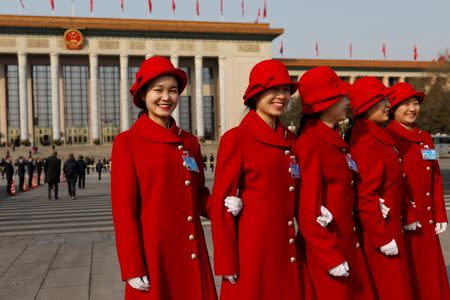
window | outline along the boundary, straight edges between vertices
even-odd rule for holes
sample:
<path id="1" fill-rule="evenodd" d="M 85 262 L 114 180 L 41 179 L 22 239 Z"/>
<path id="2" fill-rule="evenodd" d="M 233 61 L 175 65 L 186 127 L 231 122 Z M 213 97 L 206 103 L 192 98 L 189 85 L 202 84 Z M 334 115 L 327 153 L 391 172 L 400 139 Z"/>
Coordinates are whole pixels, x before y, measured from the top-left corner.
<path id="1" fill-rule="evenodd" d="M 142 110 L 135 105 L 134 105 L 131 95 L 129 104 L 130 110 L 129 108 L 130 114 L 130 124 L 134 124 L 138 117 L 138 115 L 140 112 Z M 135 80 L 136 73 L 138 72 L 139 68 L 134 66 L 133 67 L 129 67 L 128 74 L 128 85 L 130 89 L 133 84 L 134 84 Z"/>
<path id="2" fill-rule="evenodd" d="M 119 66 L 99 66 L 99 78 L 100 98 L 101 122 L 103 127 L 120 127 L 120 106 L 119 102 L 120 96 L 119 73 Z"/>
<path id="3" fill-rule="evenodd" d="M 212 68 L 204 67 L 202 70 L 202 76 L 203 84 L 214 84 L 213 77 L 213 70 Z"/>
<path id="4" fill-rule="evenodd" d="M 77 66 L 67 65 L 63 67 L 64 89 L 64 114 L 66 127 L 76 127 L 80 128 L 84 127 L 88 127 L 89 122 L 88 121 L 89 116 L 88 107 L 88 66 Z"/>
<path id="5" fill-rule="evenodd" d="M 203 96 L 203 102 L 204 124 L 204 136 L 206 140 L 214 140 L 215 138 L 215 128 L 214 107 L 214 97 L 212 96 Z"/>
<path id="6" fill-rule="evenodd" d="M 42 127 L 47 128 L 52 127 L 52 120 L 51 97 L 51 73 L 49 65 L 33 65 L 32 68 L 33 101 L 33 126 Z"/>
<path id="7" fill-rule="evenodd" d="M 19 122 L 20 117 L 19 98 L 19 86 L 18 69 L 18 65 L 6 65 L 7 97 L 7 123 L 9 128 L 20 128 L 20 120 Z"/>
<path id="8" fill-rule="evenodd" d="M 190 132 L 192 132 L 192 128 L 191 126 L 192 122 L 191 105 L 191 97 L 189 96 L 180 96 L 178 106 L 179 104 L 179 118 L 180 118 L 178 126 L 184 130 Z"/>

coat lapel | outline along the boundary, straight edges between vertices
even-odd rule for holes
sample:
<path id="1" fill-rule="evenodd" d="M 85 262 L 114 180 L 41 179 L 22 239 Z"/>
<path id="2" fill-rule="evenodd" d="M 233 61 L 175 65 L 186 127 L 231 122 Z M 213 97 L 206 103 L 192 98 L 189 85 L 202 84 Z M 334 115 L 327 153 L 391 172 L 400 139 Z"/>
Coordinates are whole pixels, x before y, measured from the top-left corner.
<path id="1" fill-rule="evenodd" d="M 347 144 L 344 140 L 339 134 L 337 130 L 332 129 L 323 123 L 320 119 L 314 118 L 308 122 L 305 129 L 305 133 L 309 131 L 315 135 L 324 142 L 334 147 L 342 149 L 343 148 L 348 148 Z"/>
<path id="2" fill-rule="evenodd" d="M 414 126 L 412 131 L 409 130 L 396 121 L 392 121 L 388 126 L 387 128 L 390 134 L 391 134 L 400 139 L 415 143 L 425 142 L 424 141 L 424 137 L 421 130 Z"/>
<path id="3" fill-rule="evenodd" d="M 373 122 L 364 118 L 362 119 L 358 119 L 355 124 L 353 134 L 361 135 L 368 134 L 372 135 L 372 136 L 380 142 L 384 144 L 392 147 L 396 147 L 396 144 L 394 140 L 385 129 L 382 128 Z"/>
<path id="4" fill-rule="evenodd" d="M 144 113 L 136 122 L 130 130 L 132 134 L 134 134 L 144 139 L 152 142 L 161 143 L 178 143 L 182 142 L 183 131 L 177 126 L 175 120 L 171 117 L 171 122 L 172 126 L 169 128 L 165 128 L 161 126 L 152 120 Z"/>

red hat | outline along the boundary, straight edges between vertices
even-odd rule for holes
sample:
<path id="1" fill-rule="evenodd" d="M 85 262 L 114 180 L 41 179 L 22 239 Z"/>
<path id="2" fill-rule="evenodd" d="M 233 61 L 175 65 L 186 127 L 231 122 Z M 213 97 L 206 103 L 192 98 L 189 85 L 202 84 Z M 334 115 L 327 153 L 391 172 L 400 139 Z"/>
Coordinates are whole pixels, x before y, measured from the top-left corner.
<path id="1" fill-rule="evenodd" d="M 291 94 L 295 93 L 298 87 L 298 83 L 292 81 L 289 75 L 288 71 L 286 67 L 281 61 L 271 59 L 260 62 L 253 67 L 250 73 L 248 86 L 243 97 L 246 105 L 248 101 L 258 94 L 270 88 L 283 85 L 290 85 Z"/>
<path id="2" fill-rule="evenodd" d="M 417 98 L 420 104 L 421 103 L 422 103 L 425 97 L 425 93 L 416 91 L 409 83 L 403 82 L 402 83 L 398 83 L 392 86 L 391 89 L 391 93 L 389 96 L 389 100 L 391 105 L 391 109 L 392 109 L 397 105 L 402 102 L 411 98 Z"/>
<path id="3" fill-rule="evenodd" d="M 141 64 L 140 68 L 136 74 L 136 78 L 135 82 L 130 89 L 130 93 L 132 94 L 134 104 L 140 108 L 145 108 L 145 103 L 140 96 L 140 91 L 142 87 L 152 80 L 160 76 L 165 75 L 171 75 L 175 77 L 178 83 L 178 93 L 181 94 L 187 84 L 187 75 L 183 70 L 175 68 L 171 62 L 167 59 L 163 57 L 158 56 L 154 56 L 147 59 Z"/>
<path id="4" fill-rule="evenodd" d="M 354 82 L 349 91 L 348 95 L 353 113 L 354 118 L 355 117 L 361 114 L 377 103 L 386 98 L 390 93 L 390 89 L 385 86 L 381 81 L 374 77 L 362 77 Z"/>
<path id="5" fill-rule="evenodd" d="M 311 114 L 319 112 L 331 106 L 339 101 L 342 97 L 346 95 L 350 87 L 350 84 L 340 79 L 332 69 L 326 66 L 319 66 L 306 71 L 299 80 L 299 92 L 302 102 L 302 112 L 306 114 Z"/>

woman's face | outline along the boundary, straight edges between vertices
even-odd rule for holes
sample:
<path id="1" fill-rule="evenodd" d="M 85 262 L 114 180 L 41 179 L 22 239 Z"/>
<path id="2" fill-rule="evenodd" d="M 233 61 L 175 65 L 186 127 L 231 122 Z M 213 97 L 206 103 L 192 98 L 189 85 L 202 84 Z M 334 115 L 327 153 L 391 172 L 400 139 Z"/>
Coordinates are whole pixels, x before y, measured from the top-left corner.
<path id="1" fill-rule="evenodd" d="M 158 119 L 167 120 L 170 115 L 177 106 L 179 97 L 177 80 L 172 76 L 162 76 L 153 80 L 145 93 L 144 98 L 150 119 Z"/>
<path id="2" fill-rule="evenodd" d="M 380 101 L 368 109 L 366 114 L 368 119 L 375 123 L 379 124 L 380 125 L 386 123 L 389 119 L 389 111 L 390 105 L 389 101 L 385 98 L 385 99 Z"/>
<path id="3" fill-rule="evenodd" d="M 404 101 L 399 104 L 398 105 L 394 113 L 394 120 L 406 126 L 412 126 L 417 118 L 419 114 L 420 110 L 420 105 L 419 101 L 415 98 L 411 98 L 409 99 Z"/>
<path id="4" fill-rule="evenodd" d="M 347 97 L 342 97 L 340 100 L 328 108 L 324 110 L 322 114 L 328 119 L 333 121 L 335 124 L 346 119 L 349 108 L 349 101 Z"/>
<path id="5" fill-rule="evenodd" d="M 275 117 L 279 117 L 287 106 L 290 100 L 290 85 L 283 85 L 268 89 L 262 92 L 259 96 L 256 101 L 256 111 L 259 113 L 271 118 Z"/>

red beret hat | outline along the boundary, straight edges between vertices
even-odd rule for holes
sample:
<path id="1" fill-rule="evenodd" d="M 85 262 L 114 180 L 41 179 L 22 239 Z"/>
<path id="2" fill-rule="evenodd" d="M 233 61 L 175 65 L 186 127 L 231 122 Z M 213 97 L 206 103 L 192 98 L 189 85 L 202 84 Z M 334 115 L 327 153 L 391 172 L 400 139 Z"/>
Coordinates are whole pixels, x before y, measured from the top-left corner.
<path id="1" fill-rule="evenodd" d="M 299 80 L 299 92 L 302 102 L 302 112 L 306 114 L 313 114 L 324 110 L 339 101 L 342 97 L 346 95 L 350 87 L 350 84 L 344 81 L 330 68 L 326 66 L 319 66 L 306 71 Z"/>
<path id="2" fill-rule="evenodd" d="M 421 103 L 422 103 L 425 97 L 425 93 L 418 91 L 415 90 L 409 83 L 403 82 L 402 83 L 398 83 L 394 85 L 389 89 L 391 89 L 391 93 L 389 96 L 389 100 L 391 105 L 391 109 L 395 108 L 394 107 L 402 102 L 411 98 L 417 98 L 420 104 Z"/>
<path id="3" fill-rule="evenodd" d="M 283 63 L 277 60 L 271 59 L 260 62 L 253 67 L 250 73 L 248 86 L 243 97 L 246 105 L 248 101 L 258 94 L 264 91 L 273 87 L 284 85 L 290 85 L 291 95 L 297 90 L 298 84 L 297 82 L 293 82 L 290 77 L 287 69 Z"/>
<path id="4" fill-rule="evenodd" d="M 152 80 L 160 76 L 167 75 L 171 75 L 175 77 L 178 83 L 178 92 L 180 95 L 186 86 L 187 82 L 187 75 L 183 70 L 175 68 L 171 62 L 167 59 L 163 57 L 159 56 L 154 56 L 147 59 L 141 64 L 140 68 L 136 74 L 135 82 L 130 89 L 130 93 L 132 94 L 134 104 L 140 108 L 145 108 L 145 103 L 140 96 L 140 91 L 142 87 L 143 87 Z"/>
<path id="5" fill-rule="evenodd" d="M 354 82 L 349 91 L 348 96 L 353 113 L 355 117 L 365 112 L 371 107 L 380 101 L 386 98 L 390 93 L 390 89 L 385 86 L 381 81 L 374 77 L 362 77 Z"/>

